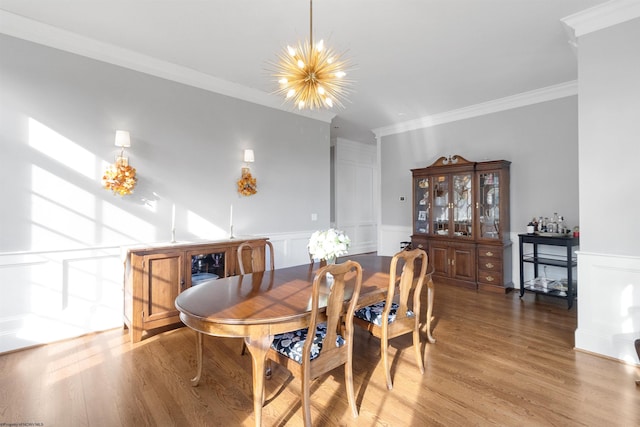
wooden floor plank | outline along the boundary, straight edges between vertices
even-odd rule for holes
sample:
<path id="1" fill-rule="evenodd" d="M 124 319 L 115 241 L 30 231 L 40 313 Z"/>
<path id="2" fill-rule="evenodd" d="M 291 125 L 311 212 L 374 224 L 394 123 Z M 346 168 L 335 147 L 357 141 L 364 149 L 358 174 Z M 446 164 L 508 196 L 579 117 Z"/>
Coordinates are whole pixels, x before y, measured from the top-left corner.
<path id="1" fill-rule="evenodd" d="M 314 426 L 450 426 L 454 425 L 547 426 L 621 426 L 640 425 L 640 388 L 633 382 L 640 376 L 638 369 L 612 360 L 573 350 L 577 308 L 568 311 L 564 302 L 527 295 L 522 300 L 514 293 L 504 295 L 486 294 L 436 283 L 433 333 L 437 340 L 435 344 L 423 343 L 425 374 L 420 376 L 414 357 L 410 335 L 392 340 L 389 350 L 392 363 L 393 390 L 388 392 L 379 355 L 379 341 L 357 328 L 354 344 L 354 384 L 359 417 L 353 420 L 348 406 L 342 367 L 320 378 L 312 386 L 311 398 Z M 250 355 L 241 356 L 242 342 L 238 339 L 204 337 L 204 373 L 199 387 L 191 387 L 189 379 L 196 373 L 195 334 L 186 327 L 150 336 L 139 343 L 130 344 L 126 330 L 113 330 L 48 345 L 0 355 L 0 423 L 39 422 L 45 425 L 229 426 L 254 424 Z M 264 426 L 301 426 L 300 383 L 279 366 L 266 384 L 266 402 L 263 412 Z"/>

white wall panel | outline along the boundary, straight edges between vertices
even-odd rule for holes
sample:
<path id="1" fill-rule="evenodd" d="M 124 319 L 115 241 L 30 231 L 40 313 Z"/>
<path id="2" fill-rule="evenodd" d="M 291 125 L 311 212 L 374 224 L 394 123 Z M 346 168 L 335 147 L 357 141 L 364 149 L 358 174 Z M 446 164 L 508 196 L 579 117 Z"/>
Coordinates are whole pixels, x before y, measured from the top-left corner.
<path id="1" fill-rule="evenodd" d="M 335 144 L 335 189 L 336 211 L 335 219 L 336 227 L 345 231 L 350 238 L 352 243 L 349 252 L 354 253 L 372 252 L 377 250 L 377 210 L 376 206 L 377 194 L 377 167 L 375 147 L 338 138 Z"/>
<path id="2" fill-rule="evenodd" d="M 578 328 L 576 332 L 576 348 L 602 354 L 632 363 L 640 363 L 634 347 L 634 341 L 640 338 L 640 263 L 640 257 L 626 257 L 580 252 L 578 256 L 579 293 Z M 582 311 L 582 307 L 589 308 Z"/>
<path id="3" fill-rule="evenodd" d="M 39 344 L 68 338 L 88 333 L 122 326 L 123 298 L 123 270 L 118 247 L 97 250 L 62 251 L 12 254 L 8 253 L 0 254 L 0 339 L 0 353 Z"/>

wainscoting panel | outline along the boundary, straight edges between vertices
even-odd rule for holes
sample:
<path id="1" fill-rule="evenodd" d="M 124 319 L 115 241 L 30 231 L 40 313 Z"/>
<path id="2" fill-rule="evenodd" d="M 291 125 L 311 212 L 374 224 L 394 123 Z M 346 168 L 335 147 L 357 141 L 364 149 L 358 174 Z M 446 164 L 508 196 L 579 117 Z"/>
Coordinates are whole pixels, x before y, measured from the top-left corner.
<path id="1" fill-rule="evenodd" d="M 640 364 L 634 346 L 634 339 L 640 339 L 640 257 L 628 257 L 578 252 L 578 326 L 575 336 L 575 348 L 601 354 L 630 363 Z"/>
<path id="2" fill-rule="evenodd" d="M 345 225 L 341 228 L 350 238 L 352 244 L 349 250 L 349 254 L 355 254 L 373 252 L 377 251 L 377 224 L 373 223 L 361 223 L 357 224 Z"/>
<path id="3" fill-rule="evenodd" d="M 400 244 L 404 241 L 411 241 L 412 228 L 404 226 L 397 226 L 381 225 L 378 242 L 378 255 L 391 256 L 401 250 Z"/>
<path id="4" fill-rule="evenodd" d="M 123 272 L 119 247 L 106 248 L 66 251 L 12 253 L 0 254 L 0 342 L 0 353 L 77 336 L 91 332 L 122 326 L 123 282 Z"/>
<path id="5" fill-rule="evenodd" d="M 123 326 L 123 265 L 119 246 L 69 251 L 10 253 L 0 253 L 0 343 L 0 353 L 82 335 L 88 333 Z M 274 246 L 275 266 L 281 268 L 309 263 L 308 240 L 315 229 L 293 233 L 259 234 L 269 237 Z M 353 232 L 361 242 L 357 247 L 352 247 L 348 253 L 354 254 L 374 250 L 375 225 L 360 225 L 353 228 Z"/>
<path id="6" fill-rule="evenodd" d="M 265 233 L 260 235 L 268 236 L 274 247 L 275 257 L 275 268 L 283 268 L 308 263 L 310 262 L 308 249 L 307 245 L 310 237 L 313 231 L 290 233 L 274 233 L 276 234 Z"/>

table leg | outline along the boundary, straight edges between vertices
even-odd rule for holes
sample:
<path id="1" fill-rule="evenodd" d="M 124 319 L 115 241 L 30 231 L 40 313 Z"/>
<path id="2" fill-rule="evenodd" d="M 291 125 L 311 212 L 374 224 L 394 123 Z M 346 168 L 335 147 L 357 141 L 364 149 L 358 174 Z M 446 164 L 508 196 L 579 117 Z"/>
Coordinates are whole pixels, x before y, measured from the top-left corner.
<path id="1" fill-rule="evenodd" d="M 193 387 L 197 386 L 200 380 L 202 372 L 203 358 L 203 351 L 202 346 L 203 334 L 196 331 L 196 347 L 197 369 L 196 376 L 190 380 Z"/>
<path id="2" fill-rule="evenodd" d="M 262 412 L 262 408 L 264 400 L 265 361 L 267 352 L 273 340 L 273 336 L 267 335 L 259 337 L 245 337 L 245 344 L 252 357 L 253 389 L 254 410 L 255 424 L 257 427 L 261 426 Z"/>

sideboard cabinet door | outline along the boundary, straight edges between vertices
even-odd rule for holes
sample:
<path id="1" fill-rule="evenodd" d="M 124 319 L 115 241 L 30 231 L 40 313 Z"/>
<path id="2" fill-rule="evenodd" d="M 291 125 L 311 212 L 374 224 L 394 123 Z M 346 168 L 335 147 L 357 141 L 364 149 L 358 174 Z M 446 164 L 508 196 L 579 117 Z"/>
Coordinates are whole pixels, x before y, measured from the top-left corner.
<path id="1" fill-rule="evenodd" d="M 155 329 L 181 326 L 178 310 L 175 307 L 175 300 L 180 293 L 191 286 L 196 286 L 207 281 L 238 274 L 236 258 L 238 245 L 246 241 L 267 241 L 262 237 L 227 240 L 211 242 L 174 244 L 123 248 L 125 277 L 124 278 L 124 309 L 123 320 L 129 331 L 131 342 L 141 341 L 145 332 L 148 333 Z"/>
<path id="2" fill-rule="evenodd" d="M 175 300 L 184 287 L 184 252 L 173 252 L 144 256 L 142 276 L 143 288 L 143 329 L 151 329 L 173 323 L 179 320 L 179 313 L 174 304 Z"/>

